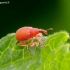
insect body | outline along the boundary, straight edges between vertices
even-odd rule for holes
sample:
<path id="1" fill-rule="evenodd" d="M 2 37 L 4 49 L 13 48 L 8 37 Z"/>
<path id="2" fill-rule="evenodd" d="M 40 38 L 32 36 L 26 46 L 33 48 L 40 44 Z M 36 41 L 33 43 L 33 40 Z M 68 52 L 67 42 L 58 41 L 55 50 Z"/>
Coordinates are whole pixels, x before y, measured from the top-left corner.
<path id="1" fill-rule="evenodd" d="M 16 39 L 19 43 L 20 41 L 20 46 L 26 46 L 25 43 L 26 41 L 34 37 L 36 37 L 36 38 L 40 44 L 41 42 L 42 44 L 41 40 L 38 39 L 38 37 L 39 35 L 41 39 L 42 35 L 42 33 L 47 34 L 47 30 L 35 28 L 26 26 L 24 27 L 19 28 L 16 32 Z M 33 38 L 30 44 L 31 45 L 33 45 Z M 52 29 L 53 28 L 49 29 L 52 30 Z M 28 48 L 28 47 L 27 46 L 27 48 Z"/>

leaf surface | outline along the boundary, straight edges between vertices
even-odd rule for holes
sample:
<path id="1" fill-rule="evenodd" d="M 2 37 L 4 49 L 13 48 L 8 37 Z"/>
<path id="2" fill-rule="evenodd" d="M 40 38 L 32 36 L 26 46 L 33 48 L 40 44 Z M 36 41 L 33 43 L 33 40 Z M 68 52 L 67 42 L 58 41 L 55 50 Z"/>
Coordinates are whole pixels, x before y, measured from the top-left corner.
<path id="1" fill-rule="evenodd" d="M 15 38 L 15 33 L 13 33 L 9 34 L 4 37 L 0 39 L 0 70 L 67 70 L 65 69 L 69 70 L 70 68 L 70 54 L 69 47 L 69 43 L 67 43 L 68 37 L 69 39 L 69 35 L 68 33 L 64 31 L 59 31 L 61 32 L 58 32 L 48 36 L 49 37 L 45 37 L 45 39 L 43 36 L 43 41 L 46 46 L 46 48 L 43 47 L 43 45 L 39 45 L 38 47 L 34 46 L 33 47 L 29 47 L 27 51 L 26 47 L 21 47 L 16 44 L 17 42 Z"/>

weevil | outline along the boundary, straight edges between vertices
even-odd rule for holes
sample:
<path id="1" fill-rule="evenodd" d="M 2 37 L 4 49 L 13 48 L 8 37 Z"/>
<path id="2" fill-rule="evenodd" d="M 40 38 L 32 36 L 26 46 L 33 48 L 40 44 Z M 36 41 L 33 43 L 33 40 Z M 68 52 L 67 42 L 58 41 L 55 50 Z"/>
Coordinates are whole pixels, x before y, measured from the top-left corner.
<path id="1" fill-rule="evenodd" d="M 46 30 L 32 27 L 28 26 L 23 27 L 19 28 L 16 32 L 16 35 L 15 36 L 17 41 L 20 42 L 20 46 L 26 46 L 27 50 L 28 49 L 28 45 L 26 45 L 26 42 L 30 39 L 32 39 L 30 43 L 31 48 L 35 43 L 38 47 L 38 45 L 39 43 L 42 44 L 43 44 L 42 40 L 41 40 L 43 35 L 42 34 L 42 33 L 47 34 L 47 30 L 52 30 L 54 29 L 50 28 Z M 34 44 L 33 37 L 36 37 L 36 40 L 39 42 L 37 43 L 36 41 Z M 41 38 L 38 38 L 39 37 Z"/>

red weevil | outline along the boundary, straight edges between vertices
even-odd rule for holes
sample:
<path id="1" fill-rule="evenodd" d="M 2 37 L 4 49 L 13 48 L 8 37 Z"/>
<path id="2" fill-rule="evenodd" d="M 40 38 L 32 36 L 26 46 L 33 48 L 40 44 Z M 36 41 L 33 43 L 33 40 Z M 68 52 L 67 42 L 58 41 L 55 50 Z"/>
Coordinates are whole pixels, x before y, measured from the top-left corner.
<path id="1" fill-rule="evenodd" d="M 16 39 L 19 43 L 20 41 L 20 46 L 26 46 L 28 50 L 28 45 L 25 44 L 27 40 L 32 39 L 30 38 L 36 37 L 36 39 L 37 39 L 39 43 L 43 44 L 41 40 L 42 36 L 42 33 L 47 34 L 47 30 L 41 29 L 31 27 L 27 26 L 19 28 L 16 32 L 16 36 L 15 34 L 16 38 Z M 34 45 L 33 40 L 33 38 L 31 42 L 30 41 L 30 46 L 33 46 Z M 52 30 L 52 28 L 48 29 L 48 30 Z M 39 35 L 40 38 L 38 38 Z"/>

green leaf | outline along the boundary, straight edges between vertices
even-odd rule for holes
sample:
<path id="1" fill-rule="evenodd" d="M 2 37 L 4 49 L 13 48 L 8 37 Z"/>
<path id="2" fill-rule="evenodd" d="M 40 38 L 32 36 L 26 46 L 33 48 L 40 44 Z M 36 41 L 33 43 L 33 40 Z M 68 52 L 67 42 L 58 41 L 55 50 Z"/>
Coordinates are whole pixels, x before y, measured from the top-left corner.
<path id="1" fill-rule="evenodd" d="M 65 31 L 62 31 L 58 32 L 48 36 L 49 37 L 43 37 L 43 41 L 46 46 L 46 48 L 43 47 L 43 45 L 39 45 L 38 47 L 36 46 L 30 47 L 30 45 L 27 51 L 26 47 L 19 47 L 21 46 L 17 45 L 17 42 L 15 38 L 15 33 L 12 33 L 7 35 L 1 39 L 0 40 L 0 70 L 67 70 L 65 69 L 69 70 L 70 68 L 70 58 L 69 54 L 70 56 L 69 46 L 70 46 L 68 42 L 67 44 L 68 37 L 69 39 L 69 34 Z"/>

